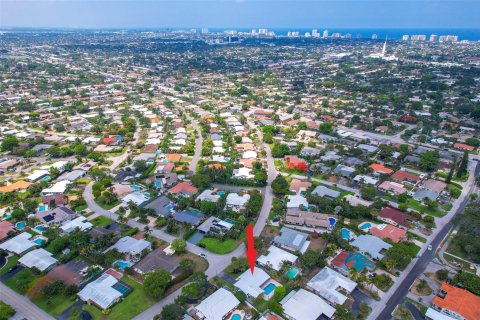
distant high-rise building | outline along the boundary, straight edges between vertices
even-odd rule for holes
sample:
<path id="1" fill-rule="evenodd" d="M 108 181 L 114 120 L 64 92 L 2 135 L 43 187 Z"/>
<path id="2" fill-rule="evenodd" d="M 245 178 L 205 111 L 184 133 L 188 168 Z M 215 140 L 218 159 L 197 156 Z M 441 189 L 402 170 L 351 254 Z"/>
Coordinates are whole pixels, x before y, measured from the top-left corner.
<path id="1" fill-rule="evenodd" d="M 426 35 L 413 35 L 410 37 L 411 41 L 425 41 L 426 39 Z"/>
<path id="2" fill-rule="evenodd" d="M 190 29 L 190 32 L 195 34 L 197 31 L 195 28 L 191 28 L 193 29 Z"/>
<path id="3" fill-rule="evenodd" d="M 311 36 L 310 32 L 305 32 L 305 36 L 306 38 L 310 38 Z"/>
<path id="4" fill-rule="evenodd" d="M 317 29 L 313 29 L 312 32 L 312 37 L 316 37 L 314 38 L 320 37 L 320 34 Z"/>
<path id="5" fill-rule="evenodd" d="M 323 38 L 328 38 L 329 34 L 328 30 L 326 28 L 323 32 Z"/>
<path id="6" fill-rule="evenodd" d="M 347 39 L 351 39 L 352 38 L 352 34 L 348 33 L 345 35 L 346 40 Z"/>
<path id="7" fill-rule="evenodd" d="M 409 39 L 409 35 L 403 35 L 402 38 L 403 41 L 408 41 Z"/>
<path id="8" fill-rule="evenodd" d="M 259 34 L 264 35 L 268 34 L 268 29 L 264 28 L 260 28 L 258 32 Z"/>
<path id="9" fill-rule="evenodd" d="M 296 31 L 294 32 L 289 31 L 287 34 L 288 37 L 298 37 L 300 35 L 299 32 Z"/>
<path id="10" fill-rule="evenodd" d="M 371 39 L 373 40 L 377 40 L 378 39 L 378 35 L 376 34 L 372 34 Z"/>
<path id="11" fill-rule="evenodd" d="M 436 42 L 438 38 L 438 36 L 434 34 L 431 34 L 429 38 L 429 41 L 432 42 Z"/>
<path id="12" fill-rule="evenodd" d="M 439 42 L 457 42 L 458 40 L 458 36 L 456 35 L 443 35 L 439 37 Z"/>
<path id="13" fill-rule="evenodd" d="M 341 37 L 341 34 L 339 33 L 333 33 L 332 35 L 332 39 L 333 38 L 337 39 Z"/>
<path id="14" fill-rule="evenodd" d="M 201 33 L 204 34 L 210 33 L 209 32 L 208 28 L 205 28 L 205 27 L 201 29 Z"/>
<path id="15" fill-rule="evenodd" d="M 257 33 L 256 29 L 252 29 L 251 32 L 252 35 L 256 35 Z"/>
<path id="16" fill-rule="evenodd" d="M 237 30 L 225 30 L 224 33 L 228 35 L 236 35 L 238 34 Z"/>

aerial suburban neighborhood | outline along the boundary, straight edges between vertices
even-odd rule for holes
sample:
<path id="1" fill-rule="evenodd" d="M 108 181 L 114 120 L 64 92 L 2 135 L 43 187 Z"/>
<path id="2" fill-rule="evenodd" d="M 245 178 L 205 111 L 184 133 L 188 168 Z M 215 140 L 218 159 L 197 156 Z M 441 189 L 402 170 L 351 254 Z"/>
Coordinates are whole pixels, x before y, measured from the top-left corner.
<path id="1" fill-rule="evenodd" d="M 428 41 L 413 35 L 397 39 L 364 38 L 316 33 L 279 35 L 263 29 L 255 32 L 161 31 L 49 31 L 7 30 L 0 37 L 0 319 L 70 319 L 250 320 L 385 319 L 480 320 L 480 208 L 479 204 L 480 90 L 480 42 L 450 38 Z M 252 226 L 257 260 L 251 270 L 246 254 L 248 225 Z"/>

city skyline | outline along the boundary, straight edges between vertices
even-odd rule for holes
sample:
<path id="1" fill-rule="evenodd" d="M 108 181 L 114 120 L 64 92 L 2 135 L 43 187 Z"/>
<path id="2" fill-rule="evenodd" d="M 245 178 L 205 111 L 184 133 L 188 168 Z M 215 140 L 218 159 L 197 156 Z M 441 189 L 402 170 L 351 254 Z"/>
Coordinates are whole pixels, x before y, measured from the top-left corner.
<path id="1" fill-rule="evenodd" d="M 480 3 L 473 1 L 461 1 L 461 7 L 458 1 L 447 0 L 433 1 L 420 0 L 402 1 L 349 1 L 250 1 L 246 0 L 228 1 L 116 1 L 10 1 L 0 0 L 0 27 L 54 27 L 77 28 L 173 28 L 205 27 L 210 28 L 252 28 L 256 27 L 281 28 L 305 28 L 311 26 L 338 28 L 440 28 L 446 25 L 452 28 L 465 28 L 474 29 L 480 27 L 480 22 L 474 13 L 480 11 Z"/>

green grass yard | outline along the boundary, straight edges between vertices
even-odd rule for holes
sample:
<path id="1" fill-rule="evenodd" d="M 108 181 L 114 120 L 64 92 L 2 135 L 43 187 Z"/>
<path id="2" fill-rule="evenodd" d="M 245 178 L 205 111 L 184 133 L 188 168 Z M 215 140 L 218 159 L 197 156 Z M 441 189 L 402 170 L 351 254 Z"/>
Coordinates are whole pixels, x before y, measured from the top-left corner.
<path id="1" fill-rule="evenodd" d="M 414 210 L 424 214 L 428 214 L 437 217 L 441 217 L 446 213 L 441 210 L 437 208 L 430 208 L 421 204 L 420 202 L 414 199 L 410 198 L 409 198 L 406 203 L 408 207 L 409 207 Z"/>
<path id="2" fill-rule="evenodd" d="M 205 237 L 199 242 L 204 245 L 205 245 L 205 249 L 213 253 L 220 254 L 226 254 L 231 252 L 236 248 L 238 247 L 242 240 L 226 239 L 228 240 L 222 241 L 221 241 L 217 239 Z"/>
<path id="3" fill-rule="evenodd" d="M 0 276 L 1 276 L 7 273 L 9 269 L 15 265 L 19 259 L 21 257 L 15 256 L 11 256 L 8 260 L 6 264 L 0 269 Z"/>
<path id="4" fill-rule="evenodd" d="M 112 223 L 113 221 L 113 220 L 103 216 L 99 216 L 89 221 L 96 227 L 105 227 Z"/>

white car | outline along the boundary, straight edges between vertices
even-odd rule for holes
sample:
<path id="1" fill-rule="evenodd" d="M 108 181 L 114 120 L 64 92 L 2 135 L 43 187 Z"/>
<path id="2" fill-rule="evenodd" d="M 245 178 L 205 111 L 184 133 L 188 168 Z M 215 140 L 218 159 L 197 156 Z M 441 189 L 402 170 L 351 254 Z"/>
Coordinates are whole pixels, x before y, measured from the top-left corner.
<path id="1" fill-rule="evenodd" d="M 427 249 L 430 251 L 432 250 L 432 245 L 428 245 Z"/>
<path id="2" fill-rule="evenodd" d="M 200 256 L 206 258 L 206 254 L 205 253 L 201 253 Z"/>

